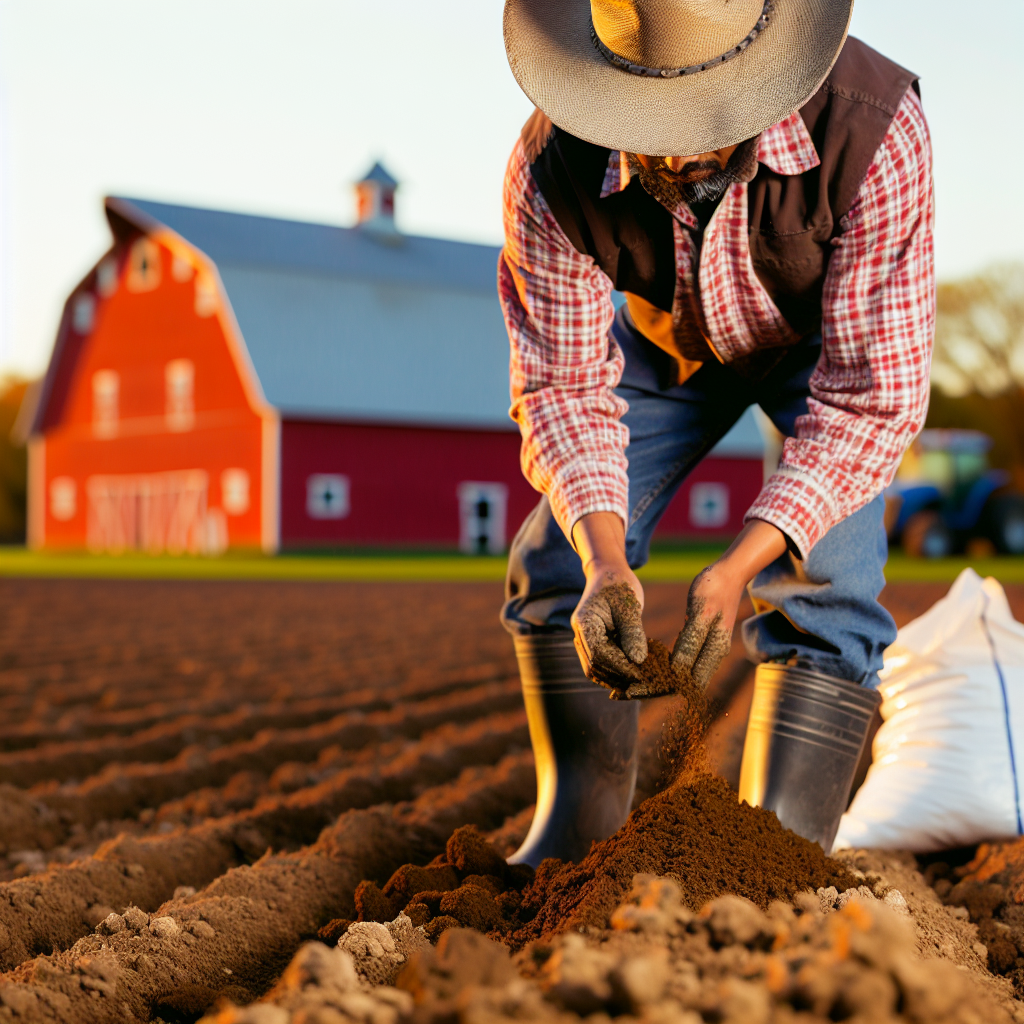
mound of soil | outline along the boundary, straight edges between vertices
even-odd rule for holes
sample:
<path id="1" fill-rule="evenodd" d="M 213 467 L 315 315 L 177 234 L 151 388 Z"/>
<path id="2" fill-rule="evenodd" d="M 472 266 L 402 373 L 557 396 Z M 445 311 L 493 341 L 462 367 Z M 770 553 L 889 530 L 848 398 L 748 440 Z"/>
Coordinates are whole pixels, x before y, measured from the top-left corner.
<path id="1" fill-rule="evenodd" d="M 675 765 L 676 778 L 667 790 L 643 802 L 614 836 L 595 845 L 579 865 L 552 859 L 543 862 L 535 876 L 525 866 L 509 866 L 475 829 L 458 829 L 449 840 L 445 855 L 425 867 L 405 865 L 381 888 L 365 880 L 354 896 L 360 920 L 386 923 L 403 911 L 435 941 L 446 929 L 461 926 L 488 933 L 514 950 L 566 931 L 607 927 L 612 912 L 625 899 L 637 874 L 667 875 L 677 880 L 684 903 L 694 912 L 724 893 L 742 896 L 763 909 L 778 899 L 790 899 L 800 892 L 833 886 L 840 892 L 857 887 L 860 880 L 816 845 L 784 828 L 773 813 L 741 802 L 726 782 L 710 773 L 702 739 L 707 718 L 704 695 L 689 679 L 673 674 L 666 646 L 649 639 L 649 654 L 643 668 L 654 685 L 662 686 L 670 675 L 673 689 L 684 698 L 666 734 L 667 760 Z M 326 941 L 336 937 L 347 922 L 330 923 L 321 935 Z"/>
<path id="2" fill-rule="evenodd" d="M 533 883 L 523 893 L 517 924 L 508 939 L 513 948 L 572 928 L 605 927 L 612 911 L 626 897 L 635 874 L 669 875 L 678 881 L 684 903 L 695 912 L 725 892 L 742 896 L 764 909 L 776 899 L 789 899 L 802 891 L 834 886 L 840 891 L 857 887 L 860 881 L 842 865 L 826 856 L 819 846 L 782 827 L 774 813 L 738 802 L 735 792 L 722 780 L 707 774 L 678 780 L 668 790 L 644 802 L 616 835 L 595 846 L 579 865 L 550 861 L 542 864 Z"/>
<path id="3" fill-rule="evenodd" d="M 790 899 L 800 892 L 833 886 L 840 892 L 857 887 L 862 880 L 823 853 L 819 846 L 782 827 L 774 814 L 738 802 L 735 794 L 722 779 L 703 775 L 678 782 L 640 806 L 616 835 L 595 846 L 579 865 L 548 859 L 535 875 L 525 865 L 509 866 L 473 827 L 461 828 L 451 836 L 446 853 L 424 868 L 407 864 L 394 873 L 382 889 L 369 880 L 360 884 L 355 897 L 358 920 L 387 923 L 403 912 L 435 941 L 447 929 L 461 926 L 487 933 L 516 951 L 533 940 L 545 940 L 568 930 L 607 927 L 612 912 L 626 898 L 636 874 L 667 874 L 677 881 L 685 904 L 694 912 L 725 892 L 743 896 L 763 909 L 777 899 Z M 324 941 L 336 941 L 350 921 L 332 921 L 320 932 Z"/>

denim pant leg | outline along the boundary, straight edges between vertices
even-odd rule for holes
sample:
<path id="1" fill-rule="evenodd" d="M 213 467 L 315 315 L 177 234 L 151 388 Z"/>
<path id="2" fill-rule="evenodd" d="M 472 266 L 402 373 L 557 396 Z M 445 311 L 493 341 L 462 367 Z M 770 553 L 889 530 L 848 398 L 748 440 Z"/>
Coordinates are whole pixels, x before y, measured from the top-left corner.
<path id="1" fill-rule="evenodd" d="M 756 614 L 744 622 L 741 633 L 749 656 L 754 662 L 791 661 L 863 685 L 876 688 L 884 650 L 896 637 L 896 627 L 891 615 L 876 600 L 885 584 L 884 571 L 888 547 L 883 524 L 884 499 L 880 496 L 829 530 L 802 561 L 787 553 L 758 574 L 748 587 Z"/>
<path id="2" fill-rule="evenodd" d="M 542 498 L 524 521 L 511 544 L 506 578 L 505 599 L 500 616 L 503 627 L 515 636 L 571 629 L 570 619 L 585 586 L 585 578 L 579 556 L 570 544 L 555 520 L 546 496 Z"/>

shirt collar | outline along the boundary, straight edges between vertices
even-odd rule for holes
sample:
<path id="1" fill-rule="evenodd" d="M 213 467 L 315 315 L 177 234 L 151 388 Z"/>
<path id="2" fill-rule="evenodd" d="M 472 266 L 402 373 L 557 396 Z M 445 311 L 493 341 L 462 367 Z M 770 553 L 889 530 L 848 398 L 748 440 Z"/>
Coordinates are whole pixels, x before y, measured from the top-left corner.
<path id="1" fill-rule="evenodd" d="M 776 173 L 789 176 L 798 175 L 820 165 L 819 157 L 799 111 L 795 111 L 789 116 L 764 131 L 760 138 L 758 148 L 758 161 Z"/>
<path id="2" fill-rule="evenodd" d="M 781 121 L 765 130 L 760 136 L 757 155 L 758 161 L 776 173 L 789 176 L 801 174 L 821 164 L 819 157 L 799 111 L 795 111 Z M 628 186 L 631 178 L 627 154 L 621 151 L 611 150 L 600 194 L 601 199 L 623 190 Z"/>

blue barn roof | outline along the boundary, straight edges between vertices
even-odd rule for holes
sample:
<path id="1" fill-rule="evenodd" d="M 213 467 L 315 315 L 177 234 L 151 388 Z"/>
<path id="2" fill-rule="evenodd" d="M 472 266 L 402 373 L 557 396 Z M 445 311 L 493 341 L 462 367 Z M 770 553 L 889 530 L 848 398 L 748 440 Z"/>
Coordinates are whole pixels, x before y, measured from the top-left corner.
<path id="1" fill-rule="evenodd" d="M 500 247 L 409 235 L 380 235 L 371 231 L 175 205 L 118 196 L 107 200 L 108 210 L 145 229 L 154 221 L 169 228 L 216 263 L 266 399 L 285 416 L 516 430 L 508 415 L 508 341 L 496 291 L 496 270 Z M 720 454 L 758 454 L 761 437 L 749 411 L 715 451 Z"/>

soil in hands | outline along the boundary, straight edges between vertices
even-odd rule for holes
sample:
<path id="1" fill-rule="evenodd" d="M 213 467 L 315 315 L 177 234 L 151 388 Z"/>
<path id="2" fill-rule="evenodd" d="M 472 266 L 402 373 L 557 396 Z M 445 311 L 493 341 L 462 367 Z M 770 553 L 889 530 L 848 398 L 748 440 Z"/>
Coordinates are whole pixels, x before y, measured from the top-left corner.
<path id="1" fill-rule="evenodd" d="M 488 933 L 514 950 L 569 930 L 607 927 L 611 913 L 627 897 L 636 874 L 668 875 L 677 881 L 685 904 L 695 912 L 724 892 L 744 896 L 764 909 L 775 899 L 789 899 L 802 891 L 834 886 L 841 892 L 860 883 L 844 866 L 824 855 L 821 847 L 784 828 L 772 812 L 740 803 L 727 783 L 711 773 L 702 741 L 708 715 L 703 692 L 687 678 L 675 677 L 673 686 L 685 699 L 666 731 L 665 756 L 675 775 L 667 789 L 644 802 L 613 837 L 593 845 L 589 854 L 578 864 L 549 859 L 535 873 L 525 866 L 509 866 L 475 829 L 459 829 L 449 841 L 446 853 L 425 867 L 405 865 L 381 888 L 367 880 L 356 891 L 356 905 L 360 920 L 392 921 L 402 910 L 435 941 L 447 928 L 462 926 Z M 649 673 L 672 673 L 665 646 L 650 640 Z M 336 921 L 324 928 L 323 939 L 335 939 L 350 922 Z"/>

